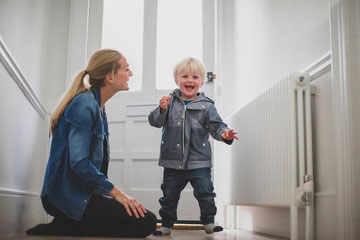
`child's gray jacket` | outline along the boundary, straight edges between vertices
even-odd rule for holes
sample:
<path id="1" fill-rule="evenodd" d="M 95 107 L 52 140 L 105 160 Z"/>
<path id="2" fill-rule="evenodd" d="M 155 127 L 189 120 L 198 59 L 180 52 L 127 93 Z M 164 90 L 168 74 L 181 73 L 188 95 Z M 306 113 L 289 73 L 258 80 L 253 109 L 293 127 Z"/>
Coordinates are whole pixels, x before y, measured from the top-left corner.
<path id="1" fill-rule="evenodd" d="M 198 98 L 185 105 L 180 96 L 180 90 L 176 88 L 171 95 L 171 99 L 167 109 L 164 113 L 160 113 L 160 106 L 153 110 L 148 117 L 149 123 L 153 126 L 159 128 L 163 127 L 159 163 L 159 165 L 168 168 L 177 169 L 181 170 L 203 168 L 212 166 L 212 157 L 211 148 L 209 140 L 209 133 L 215 139 L 231 145 L 232 141 L 227 141 L 221 138 L 221 134 L 225 131 L 229 129 L 217 112 L 213 101 L 206 97 L 204 93 L 198 93 Z"/>

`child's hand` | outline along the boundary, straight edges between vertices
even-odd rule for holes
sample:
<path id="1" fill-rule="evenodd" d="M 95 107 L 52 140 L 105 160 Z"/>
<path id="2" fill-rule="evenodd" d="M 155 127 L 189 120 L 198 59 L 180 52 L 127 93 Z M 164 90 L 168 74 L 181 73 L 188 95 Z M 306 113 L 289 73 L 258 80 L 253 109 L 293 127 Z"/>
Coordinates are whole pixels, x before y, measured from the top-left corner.
<path id="1" fill-rule="evenodd" d="M 167 111 L 166 110 L 170 102 L 171 96 L 164 96 L 159 102 L 161 110 L 161 112 Z"/>
<path id="2" fill-rule="evenodd" d="M 221 136 L 222 138 L 226 140 L 231 140 L 235 138 L 235 139 L 239 140 L 237 136 L 236 137 L 237 132 L 236 131 L 235 133 L 233 129 L 225 131 L 221 134 Z"/>

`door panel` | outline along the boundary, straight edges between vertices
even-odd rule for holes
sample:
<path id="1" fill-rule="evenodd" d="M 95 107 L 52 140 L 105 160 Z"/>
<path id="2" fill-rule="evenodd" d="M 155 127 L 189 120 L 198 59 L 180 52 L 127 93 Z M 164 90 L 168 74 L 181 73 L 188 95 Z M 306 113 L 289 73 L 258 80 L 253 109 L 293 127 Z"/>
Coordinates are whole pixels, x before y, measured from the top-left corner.
<path id="1" fill-rule="evenodd" d="M 112 145 L 111 146 L 111 150 L 115 152 L 123 152 L 125 148 L 125 138 L 123 137 L 125 134 L 125 121 L 120 121 L 118 122 L 110 122 L 109 125 L 109 129 L 110 135 L 109 136 L 109 140 Z M 112 133 L 117 133 L 115 134 L 111 134 Z"/>
<path id="2" fill-rule="evenodd" d="M 123 174 L 124 168 L 124 160 L 122 159 L 114 159 L 114 158 L 110 161 L 109 165 L 109 169 L 108 174 L 109 179 L 122 191 L 123 191 L 124 187 L 123 188 L 124 178 L 124 172 Z"/>

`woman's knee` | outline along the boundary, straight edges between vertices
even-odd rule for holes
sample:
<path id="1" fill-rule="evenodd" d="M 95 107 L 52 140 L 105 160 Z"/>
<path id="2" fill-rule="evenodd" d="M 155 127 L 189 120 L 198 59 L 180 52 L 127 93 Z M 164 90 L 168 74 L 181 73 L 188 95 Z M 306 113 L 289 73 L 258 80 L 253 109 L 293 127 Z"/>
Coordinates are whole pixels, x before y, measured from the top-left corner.
<path id="1" fill-rule="evenodd" d="M 146 223 L 144 227 L 145 228 L 144 231 L 147 235 L 145 236 L 149 235 L 155 231 L 157 222 L 157 218 L 155 214 L 152 212 L 148 210 L 145 216 L 145 219 Z"/>
<path id="2" fill-rule="evenodd" d="M 157 219 L 156 215 L 152 212 L 148 210 L 147 211 L 146 216 L 148 219 L 149 225 L 153 226 L 154 228 L 156 227 Z"/>

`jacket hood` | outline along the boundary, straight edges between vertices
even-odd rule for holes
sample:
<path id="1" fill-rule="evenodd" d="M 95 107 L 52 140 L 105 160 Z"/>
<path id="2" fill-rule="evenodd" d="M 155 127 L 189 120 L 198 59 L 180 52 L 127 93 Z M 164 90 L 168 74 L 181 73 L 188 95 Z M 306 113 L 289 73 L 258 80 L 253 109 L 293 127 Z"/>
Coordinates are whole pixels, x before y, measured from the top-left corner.
<path id="1" fill-rule="evenodd" d="M 199 92 L 197 93 L 198 97 L 194 100 L 193 101 L 193 102 L 202 101 L 206 101 L 211 103 L 214 104 L 214 101 L 211 99 L 207 97 L 206 96 L 203 92 Z M 178 88 L 174 90 L 170 95 L 171 95 L 177 98 L 182 101 L 183 101 L 181 97 L 181 93 L 180 88 L 179 90 Z"/>

